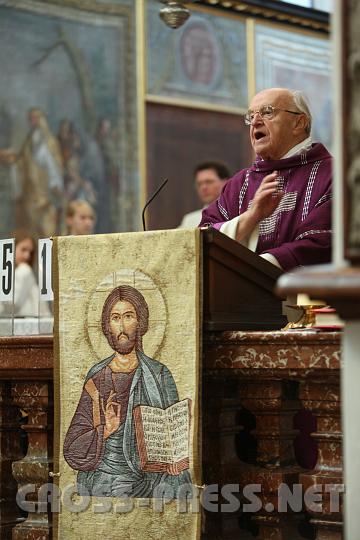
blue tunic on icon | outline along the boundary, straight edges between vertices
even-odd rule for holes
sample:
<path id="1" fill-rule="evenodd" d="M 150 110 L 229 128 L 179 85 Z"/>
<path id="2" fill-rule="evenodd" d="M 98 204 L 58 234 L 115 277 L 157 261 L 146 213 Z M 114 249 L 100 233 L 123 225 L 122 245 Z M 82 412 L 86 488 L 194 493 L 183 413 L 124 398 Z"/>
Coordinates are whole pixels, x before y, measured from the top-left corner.
<path id="1" fill-rule="evenodd" d="M 78 471 L 77 481 L 79 493 L 88 493 L 95 496 L 128 497 L 148 498 L 153 496 L 154 489 L 161 485 L 168 489 L 169 496 L 176 498 L 180 486 L 191 482 L 189 471 L 185 470 L 178 475 L 171 475 L 165 472 L 146 472 L 141 469 L 137 446 L 133 410 L 137 405 L 145 405 L 165 409 L 179 401 L 176 385 L 171 373 L 165 365 L 148 357 L 141 351 L 137 351 L 138 365 L 133 372 L 120 379 L 123 374 L 113 372 L 109 365 L 115 354 L 94 365 L 87 375 L 81 397 L 64 442 L 64 456 L 70 467 Z M 117 431 L 105 439 L 104 434 L 105 424 L 104 405 L 113 391 L 117 393 L 114 401 L 121 404 L 121 422 Z"/>

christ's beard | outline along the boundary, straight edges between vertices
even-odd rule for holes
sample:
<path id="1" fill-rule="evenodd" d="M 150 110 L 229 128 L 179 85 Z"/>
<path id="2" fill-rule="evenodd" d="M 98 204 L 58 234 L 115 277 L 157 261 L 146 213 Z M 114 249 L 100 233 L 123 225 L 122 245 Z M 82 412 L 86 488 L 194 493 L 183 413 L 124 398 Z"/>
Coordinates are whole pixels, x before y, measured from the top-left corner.
<path id="1" fill-rule="evenodd" d="M 119 335 L 111 334 L 110 337 L 110 344 L 113 349 L 120 354 L 125 355 L 130 353 L 134 349 L 136 342 L 136 332 L 130 335 L 123 332 Z"/>

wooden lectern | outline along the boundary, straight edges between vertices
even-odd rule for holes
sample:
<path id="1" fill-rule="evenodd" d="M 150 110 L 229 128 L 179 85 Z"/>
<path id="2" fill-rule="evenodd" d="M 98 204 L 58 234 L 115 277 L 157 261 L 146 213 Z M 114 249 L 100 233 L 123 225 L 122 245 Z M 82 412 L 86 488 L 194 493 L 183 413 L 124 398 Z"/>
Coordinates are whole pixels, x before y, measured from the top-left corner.
<path id="1" fill-rule="evenodd" d="M 339 374 L 341 353 L 339 333 L 265 332 L 260 330 L 280 328 L 285 322 L 281 312 L 281 302 L 272 292 L 280 271 L 269 263 L 215 230 L 208 229 L 201 232 L 201 250 L 203 266 L 203 317 L 205 329 L 202 339 L 203 369 L 203 481 L 207 484 L 238 483 L 241 489 L 248 484 L 263 484 L 263 501 L 274 500 L 280 483 L 301 484 L 304 490 L 311 486 L 318 486 L 331 474 L 336 484 L 341 482 L 341 451 Z M 31 535 L 49 540 L 52 535 L 52 513 L 33 511 L 25 521 L 16 505 L 16 487 L 31 483 L 38 485 L 49 480 L 48 473 L 52 470 L 53 390 L 53 345 L 51 336 L 0 337 L 0 412 L 2 416 L 2 447 L 12 450 L 0 456 L 1 475 L 0 488 L 4 510 L 0 518 L 0 538 L 26 540 Z M 238 513 L 209 513 L 205 516 L 203 539 L 216 539 L 253 538 L 252 525 L 259 527 L 261 538 L 297 538 L 298 514 L 289 513 L 283 514 L 274 513 L 244 514 Z M 318 419 L 317 430 L 313 437 L 321 449 L 315 469 L 309 471 L 309 466 L 299 462 L 293 450 L 293 442 L 298 434 L 293 428 L 293 417 L 302 406 Z M 328 502 L 312 514 L 312 527 L 327 540 L 341 537 L 341 515 L 330 513 Z M 24 439 L 20 435 L 17 418 L 20 409 L 26 412 L 28 421 L 22 426 L 30 441 L 27 450 L 23 450 Z"/>
<path id="2" fill-rule="evenodd" d="M 277 280 L 283 272 L 272 264 L 238 243 L 212 228 L 203 229 L 201 233 L 203 261 L 203 322 L 205 331 L 248 330 L 278 330 L 286 325 L 287 319 L 282 313 L 282 300 L 273 293 Z"/>

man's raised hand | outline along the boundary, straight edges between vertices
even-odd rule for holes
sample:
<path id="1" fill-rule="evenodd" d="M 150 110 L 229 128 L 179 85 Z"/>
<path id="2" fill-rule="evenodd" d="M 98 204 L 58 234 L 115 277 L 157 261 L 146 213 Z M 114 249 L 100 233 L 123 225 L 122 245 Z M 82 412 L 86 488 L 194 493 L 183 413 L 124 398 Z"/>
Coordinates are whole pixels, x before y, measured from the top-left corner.
<path id="1" fill-rule="evenodd" d="M 270 216 L 275 211 L 284 195 L 283 191 L 279 189 L 279 181 L 277 180 L 278 172 L 277 170 L 266 176 L 262 181 L 255 194 L 254 199 L 249 210 L 258 224 L 261 220 Z"/>
<path id="2" fill-rule="evenodd" d="M 277 179 L 278 171 L 273 171 L 270 175 L 265 176 L 256 192 L 249 211 L 253 216 L 254 219 L 257 223 L 269 216 L 275 211 L 284 195 L 283 191 L 279 189 L 279 183 Z"/>
<path id="3" fill-rule="evenodd" d="M 250 208 L 240 215 L 238 219 L 235 239 L 240 242 L 249 237 L 260 221 L 269 216 L 275 211 L 284 195 L 283 191 L 279 189 L 279 183 L 277 179 L 278 171 L 274 171 L 265 177 L 262 181 L 256 192 Z"/>

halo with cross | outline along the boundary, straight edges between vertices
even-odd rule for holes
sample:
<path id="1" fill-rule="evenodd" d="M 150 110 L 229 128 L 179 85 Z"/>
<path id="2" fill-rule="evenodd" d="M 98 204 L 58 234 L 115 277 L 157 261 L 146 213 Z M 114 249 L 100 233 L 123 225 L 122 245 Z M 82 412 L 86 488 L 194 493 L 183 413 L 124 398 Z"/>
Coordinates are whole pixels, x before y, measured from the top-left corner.
<path id="1" fill-rule="evenodd" d="M 155 357 L 163 341 L 167 322 L 167 311 L 164 298 L 160 290 L 151 277 L 139 270 L 135 269 L 121 269 L 106 276 L 98 283 L 90 295 L 86 312 L 86 331 L 88 342 L 95 356 L 100 360 L 107 358 L 114 352 L 109 345 L 107 340 L 102 331 L 101 324 L 101 318 L 103 306 L 106 299 L 114 288 L 121 285 L 130 285 L 139 291 L 144 297 L 148 305 L 149 311 L 149 329 L 143 337 L 143 347 L 145 354 L 153 358 Z"/>

